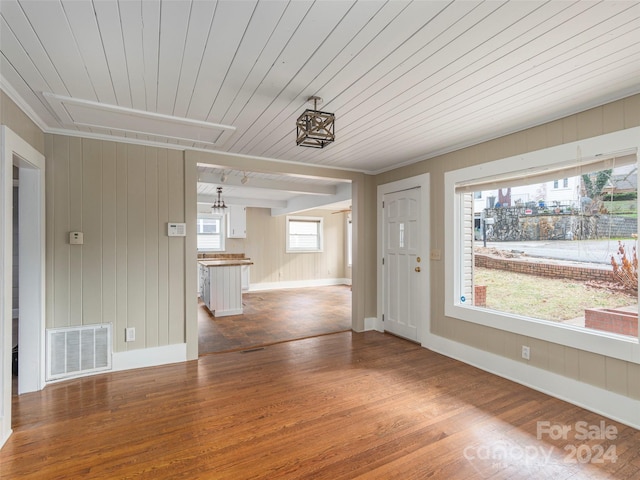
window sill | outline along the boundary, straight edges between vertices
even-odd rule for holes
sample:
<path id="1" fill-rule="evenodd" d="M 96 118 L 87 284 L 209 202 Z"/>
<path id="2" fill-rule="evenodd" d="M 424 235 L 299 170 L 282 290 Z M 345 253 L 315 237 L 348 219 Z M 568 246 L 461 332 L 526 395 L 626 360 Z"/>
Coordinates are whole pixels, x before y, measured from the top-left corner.
<path id="1" fill-rule="evenodd" d="M 640 341 L 636 338 L 588 329 L 554 322 L 507 314 L 502 312 L 459 305 L 449 305 L 444 307 L 446 316 L 517 334 L 582 350 L 629 362 L 640 364 Z"/>

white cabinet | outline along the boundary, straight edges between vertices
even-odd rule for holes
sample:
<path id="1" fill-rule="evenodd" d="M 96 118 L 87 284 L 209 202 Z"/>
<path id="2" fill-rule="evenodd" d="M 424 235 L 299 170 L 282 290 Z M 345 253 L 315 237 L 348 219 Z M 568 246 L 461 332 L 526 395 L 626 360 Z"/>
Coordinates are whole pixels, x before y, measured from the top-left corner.
<path id="1" fill-rule="evenodd" d="M 227 238 L 246 238 L 246 207 L 242 206 L 229 206 L 227 216 Z"/>
<path id="2" fill-rule="evenodd" d="M 205 273 L 203 283 L 203 302 L 215 317 L 243 314 L 241 280 L 241 265 L 232 265 L 230 266 L 213 266 L 205 267 Z"/>
<path id="3" fill-rule="evenodd" d="M 250 286 L 250 266 L 248 265 L 242 265 L 241 268 L 241 287 L 242 291 L 248 291 Z"/>

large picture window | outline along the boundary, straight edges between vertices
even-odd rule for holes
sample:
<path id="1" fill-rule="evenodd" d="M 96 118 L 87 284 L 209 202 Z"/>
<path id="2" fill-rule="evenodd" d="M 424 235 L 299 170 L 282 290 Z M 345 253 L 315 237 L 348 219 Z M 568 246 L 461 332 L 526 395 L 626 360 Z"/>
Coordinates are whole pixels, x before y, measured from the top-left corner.
<path id="1" fill-rule="evenodd" d="M 446 192 L 452 197 L 444 217 L 451 220 L 445 231 L 448 245 L 454 246 L 447 264 L 447 315 L 533 337 L 629 360 L 640 362 L 638 343 L 637 237 L 638 231 L 637 159 L 638 141 L 629 130 L 597 138 L 452 172 L 445 174 Z M 564 189 L 557 189 L 558 177 Z"/>
<path id="2" fill-rule="evenodd" d="M 286 237 L 286 252 L 290 253 L 305 252 L 322 252 L 323 248 L 323 219 L 320 217 L 307 217 L 287 216 L 286 221 L 287 228 Z"/>
<path id="3" fill-rule="evenodd" d="M 199 215 L 197 218 L 197 247 L 198 251 L 224 251 L 224 224 L 222 215 Z"/>

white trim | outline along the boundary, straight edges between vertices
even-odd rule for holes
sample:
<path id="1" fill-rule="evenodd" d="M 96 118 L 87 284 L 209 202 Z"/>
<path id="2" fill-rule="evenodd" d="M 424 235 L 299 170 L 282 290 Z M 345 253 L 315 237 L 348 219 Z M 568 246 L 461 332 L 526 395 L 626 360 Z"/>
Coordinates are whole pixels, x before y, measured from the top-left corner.
<path id="1" fill-rule="evenodd" d="M 19 266 L 19 301 L 20 311 L 18 335 L 19 339 L 19 365 L 18 394 L 41 390 L 44 385 L 45 371 L 45 263 L 46 253 L 45 210 L 45 172 L 43 162 L 39 165 L 32 163 L 28 160 L 19 162 L 20 183 L 18 208 L 19 212 Z"/>
<path id="2" fill-rule="evenodd" d="M 520 362 L 441 337 L 433 335 L 423 347 L 473 366 L 554 397 L 565 401 L 620 422 L 633 428 L 640 429 L 640 401 L 542 369 Z"/>
<path id="3" fill-rule="evenodd" d="M 219 317 L 238 315 L 244 314 L 243 313 L 243 308 L 237 308 L 237 309 L 215 310 L 214 309 L 213 315 L 218 318 Z"/>
<path id="4" fill-rule="evenodd" d="M 256 283 L 251 283 L 248 292 L 288 289 L 311 287 L 315 287 L 339 285 L 351 285 L 351 279 L 345 278 L 327 278 L 323 279 L 317 279 L 297 281 L 270 282 Z"/>
<path id="5" fill-rule="evenodd" d="M 382 316 L 384 312 L 384 287 L 382 259 L 384 255 L 384 212 L 382 205 L 385 194 L 413 188 L 421 188 L 421 238 L 424 262 L 422 268 L 424 287 L 424 294 L 422 306 L 422 322 L 418 327 L 418 341 L 422 343 L 428 340 L 431 328 L 430 315 L 431 310 L 430 293 L 430 244 L 430 173 L 419 175 L 377 186 L 377 255 L 376 259 L 377 267 L 377 324 L 379 331 L 384 331 Z"/>
<path id="6" fill-rule="evenodd" d="M 285 239 L 286 243 L 285 253 L 322 253 L 324 250 L 324 217 L 310 216 L 286 215 L 286 235 Z M 291 222 L 304 222 L 317 224 L 318 228 L 317 236 L 317 248 L 311 248 L 307 249 L 303 248 L 292 248 L 290 245 L 290 226 Z"/>
<path id="7" fill-rule="evenodd" d="M 640 363 L 640 343 L 637 339 L 561 324 L 498 312 L 478 309 L 462 305 L 460 301 L 461 283 L 459 279 L 461 266 L 460 243 L 461 213 L 460 196 L 455 194 L 455 185 L 474 178 L 485 178 L 514 170 L 514 164 L 523 168 L 540 167 L 552 167 L 560 162 L 577 158 L 578 151 L 582 159 L 591 159 L 617 151 L 640 151 L 640 126 L 603 135 L 460 169 L 446 172 L 444 190 L 445 245 L 451 245 L 451 252 L 445 256 L 445 315 L 451 317 L 563 345 L 630 362 Z"/>
<path id="8" fill-rule="evenodd" d="M 373 331 L 384 332 L 384 328 L 383 328 L 381 320 L 375 317 L 365 317 L 364 322 L 364 331 Z"/>
<path id="9" fill-rule="evenodd" d="M 2 125 L 0 131 L 0 191 L 4 191 L 0 199 L 0 295 L 5 299 L 12 299 L 13 193 L 13 167 L 15 158 L 27 182 L 20 182 L 20 193 L 30 193 L 26 200 L 21 197 L 19 204 L 21 220 L 31 219 L 27 225 L 21 223 L 20 238 L 20 283 L 28 282 L 28 288 L 21 288 L 20 295 L 31 292 L 27 301 L 22 303 L 19 334 L 20 350 L 20 369 L 25 373 L 19 377 L 19 390 L 23 392 L 28 384 L 29 389 L 41 389 L 44 385 L 45 280 L 44 276 L 45 260 L 45 207 L 44 156 L 6 126 Z M 13 312 L 11 302 L 3 302 L 0 315 L 0 383 L 2 391 L 0 398 L 0 437 L 3 443 L 11 435 L 12 353 L 12 336 Z"/>
<path id="10" fill-rule="evenodd" d="M 112 359 L 112 371 L 120 371 L 139 368 L 143 368 L 183 362 L 187 361 L 187 343 L 177 344 L 120 352 L 114 352 Z"/>
<path id="11" fill-rule="evenodd" d="M 41 92 L 44 98 L 63 125 L 70 127 L 75 126 L 122 132 L 125 137 L 127 133 L 154 136 L 169 141 L 173 140 L 197 144 L 210 145 L 218 148 L 237 130 L 235 126 L 214 123 L 152 112 L 87 100 L 69 97 L 47 92 Z M 145 120 L 148 128 L 144 131 L 126 127 L 131 125 L 131 117 Z M 179 131 L 183 132 L 184 136 L 176 136 L 166 132 Z M 191 135 L 186 135 L 188 127 L 194 130 L 187 132 Z"/>

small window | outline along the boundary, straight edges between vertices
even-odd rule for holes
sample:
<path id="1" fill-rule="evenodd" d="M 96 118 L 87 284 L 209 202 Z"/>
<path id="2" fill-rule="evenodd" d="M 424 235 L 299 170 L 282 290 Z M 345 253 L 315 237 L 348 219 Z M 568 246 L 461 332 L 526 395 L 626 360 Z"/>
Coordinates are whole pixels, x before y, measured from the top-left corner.
<path id="1" fill-rule="evenodd" d="M 224 251 L 224 224 L 222 215 L 199 215 L 197 219 L 197 247 L 198 251 Z"/>
<path id="2" fill-rule="evenodd" d="M 320 217 L 298 217 L 288 216 L 286 220 L 287 229 L 286 236 L 286 253 L 309 252 L 323 252 L 323 219 Z"/>
<path id="3" fill-rule="evenodd" d="M 556 189 L 560 188 L 559 187 L 559 182 L 558 180 L 554 180 L 553 184 L 553 188 Z"/>
<path id="4" fill-rule="evenodd" d="M 569 184 L 569 180 L 568 178 L 564 178 L 563 181 L 563 188 L 568 188 Z"/>

